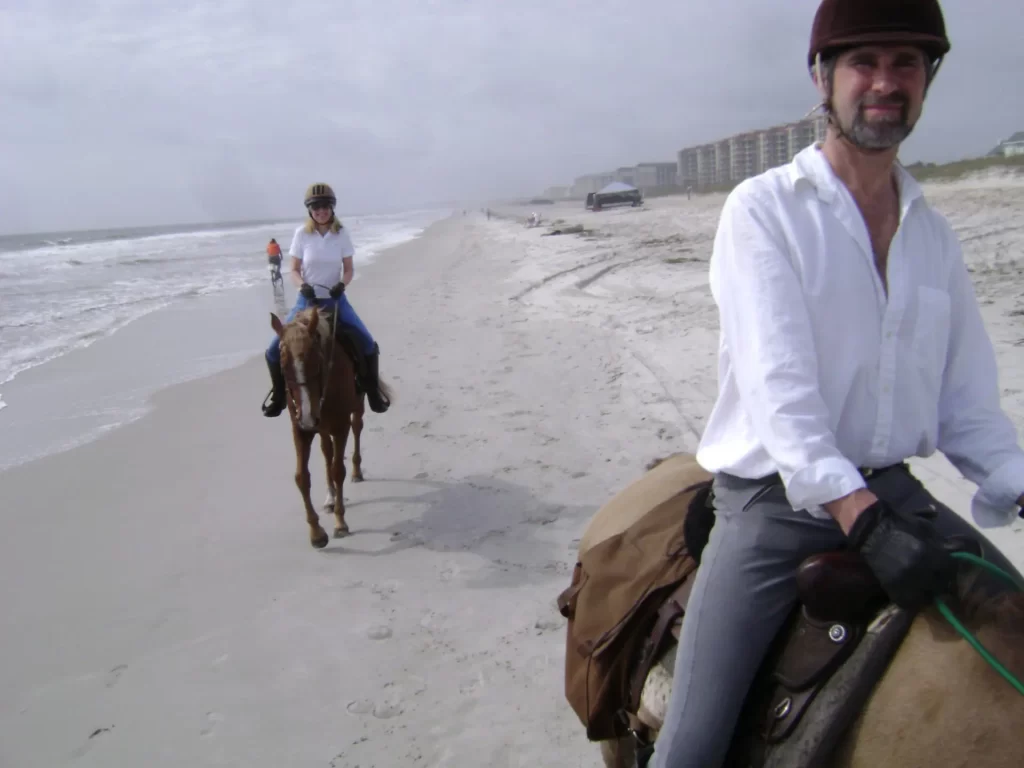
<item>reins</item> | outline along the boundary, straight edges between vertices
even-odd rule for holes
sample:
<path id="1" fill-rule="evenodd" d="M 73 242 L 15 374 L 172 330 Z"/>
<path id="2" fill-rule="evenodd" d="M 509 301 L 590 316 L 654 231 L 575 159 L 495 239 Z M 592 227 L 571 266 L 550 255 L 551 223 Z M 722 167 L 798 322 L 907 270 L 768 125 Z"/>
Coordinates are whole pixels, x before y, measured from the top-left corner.
<path id="1" fill-rule="evenodd" d="M 328 344 L 329 348 L 328 353 L 328 357 L 321 388 L 321 393 L 318 406 L 318 411 L 322 413 L 330 377 L 333 362 L 334 350 L 337 345 L 336 336 L 337 320 L 340 313 L 338 303 L 336 300 L 333 311 L 331 334 Z M 329 287 L 318 284 L 315 287 L 322 287 L 329 291 Z"/>
<path id="2" fill-rule="evenodd" d="M 941 597 L 935 597 L 934 601 L 940 613 L 963 639 L 967 641 L 992 668 L 1020 693 L 1024 696 L 1024 684 L 1000 663 L 960 621 Z M 1020 591 L 1024 591 L 1024 586 L 1017 582 L 1015 578 L 994 564 L 972 554 L 964 552 L 954 552 L 951 557 L 973 563 L 998 576 L 1016 587 Z"/>

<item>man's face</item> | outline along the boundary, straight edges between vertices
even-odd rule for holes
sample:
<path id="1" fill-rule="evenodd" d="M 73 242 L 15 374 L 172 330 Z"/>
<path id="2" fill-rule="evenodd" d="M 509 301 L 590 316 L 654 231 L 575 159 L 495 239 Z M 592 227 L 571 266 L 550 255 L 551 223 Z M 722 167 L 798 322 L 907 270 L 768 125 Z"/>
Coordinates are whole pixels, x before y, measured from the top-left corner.
<path id="1" fill-rule="evenodd" d="M 926 87 L 928 61 L 921 50 L 912 46 L 866 46 L 844 51 L 836 61 L 832 91 L 832 108 L 843 132 L 855 145 L 864 149 L 883 150 L 896 147 L 910 134 L 921 114 Z"/>

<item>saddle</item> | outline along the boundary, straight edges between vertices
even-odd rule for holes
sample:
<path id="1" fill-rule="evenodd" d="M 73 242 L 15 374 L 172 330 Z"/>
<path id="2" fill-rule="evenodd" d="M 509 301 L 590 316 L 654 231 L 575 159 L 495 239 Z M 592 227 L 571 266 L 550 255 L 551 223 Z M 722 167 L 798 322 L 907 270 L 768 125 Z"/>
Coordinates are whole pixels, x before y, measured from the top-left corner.
<path id="1" fill-rule="evenodd" d="M 798 602 L 779 631 L 748 692 L 725 765 L 734 768 L 812 768 L 823 765 L 860 712 L 907 633 L 914 617 L 891 603 L 874 574 L 859 554 L 849 551 L 819 552 L 803 561 L 796 572 Z M 649 739 L 651 729 L 661 729 L 660 717 L 641 708 L 641 701 L 661 699 L 662 713 L 667 702 L 667 691 L 658 691 L 652 668 L 666 678 L 669 671 L 654 669 L 657 664 L 671 669 L 675 657 L 661 659 L 670 632 L 677 641 L 694 579 L 695 571 L 675 589 L 658 611 L 658 617 L 646 639 L 631 680 L 626 717 L 637 743 L 638 763 L 643 768 L 654 748 Z M 684 526 L 691 553 L 698 560 L 714 524 L 713 506 L 709 503 L 691 507 Z M 974 539 L 959 536 L 950 546 L 980 553 L 980 544 Z"/>

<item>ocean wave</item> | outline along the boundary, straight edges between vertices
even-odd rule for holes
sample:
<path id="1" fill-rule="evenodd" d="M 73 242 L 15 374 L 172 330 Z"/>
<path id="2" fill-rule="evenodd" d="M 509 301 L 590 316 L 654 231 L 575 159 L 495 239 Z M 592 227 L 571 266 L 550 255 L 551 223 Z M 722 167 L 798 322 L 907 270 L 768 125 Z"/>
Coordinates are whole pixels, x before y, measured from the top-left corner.
<path id="1" fill-rule="evenodd" d="M 300 222 L 239 227 L 213 228 L 195 232 L 150 233 L 133 237 L 125 233 L 110 232 L 86 241 L 14 251 L 0 251 L 0 274 L 5 276 L 0 304 L 0 384 L 9 381 L 22 372 L 94 343 L 141 317 L 176 302 L 259 284 L 267 280 L 265 246 L 271 235 L 286 244 Z M 373 261 L 381 251 L 414 238 L 443 214 L 426 212 L 410 216 L 395 214 L 346 218 L 356 247 L 356 266 Z M 52 242 L 71 238 L 47 237 Z"/>

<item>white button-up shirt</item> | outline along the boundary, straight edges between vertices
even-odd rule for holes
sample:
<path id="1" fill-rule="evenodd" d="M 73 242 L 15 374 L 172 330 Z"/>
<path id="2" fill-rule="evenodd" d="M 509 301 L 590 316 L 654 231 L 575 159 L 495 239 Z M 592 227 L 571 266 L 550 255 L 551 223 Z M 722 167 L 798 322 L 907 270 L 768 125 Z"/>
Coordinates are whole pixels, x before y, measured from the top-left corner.
<path id="1" fill-rule="evenodd" d="M 792 507 L 828 519 L 821 505 L 866 486 L 858 467 L 878 468 L 941 450 L 965 477 L 978 485 L 984 501 L 999 508 L 998 519 L 978 520 L 984 526 L 1011 522 L 1024 487 L 1024 458 L 1014 426 L 1001 408 L 996 362 L 957 239 L 946 219 L 928 205 L 917 182 L 899 166 L 900 224 L 888 251 L 887 292 L 878 275 L 868 231 L 857 205 L 820 150 L 814 144 L 799 153 L 792 162 L 742 182 L 725 200 L 710 262 L 710 286 L 720 314 L 719 392 L 696 456 L 705 469 L 753 479 L 779 472 Z"/>

